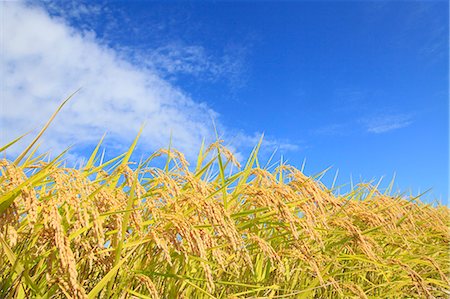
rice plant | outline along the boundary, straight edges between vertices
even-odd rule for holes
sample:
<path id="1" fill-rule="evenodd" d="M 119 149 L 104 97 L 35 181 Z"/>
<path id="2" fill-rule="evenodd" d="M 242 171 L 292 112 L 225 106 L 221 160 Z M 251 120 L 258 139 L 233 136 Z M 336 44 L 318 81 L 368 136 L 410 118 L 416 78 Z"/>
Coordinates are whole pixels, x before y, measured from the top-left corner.
<path id="1" fill-rule="evenodd" d="M 449 225 L 450 214 L 447 206 L 426 204 L 415 198 L 380 190 L 371 184 L 359 184 L 348 194 L 338 195 L 313 178 L 306 176 L 297 168 L 281 163 L 274 168 L 261 167 L 258 157 L 259 143 L 253 150 L 246 164 L 241 166 L 220 141 L 201 148 L 195 165 L 189 166 L 183 154 L 173 149 L 162 149 L 138 164 L 131 164 L 130 158 L 138 139 L 134 141 L 127 152 L 105 162 L 98 156 L 101 141 L 85 164 L 76 168 L 63 165 L 64 153 L 52 160 L 44 154 L 36 154 L 35 139 L 15 160 L 0 159 L 0 298 L 324 298 L 444 298 L 450 296 Z M 166 156 L 165 167 L 156 167 L 153 163 L 157 156 Z M 233 172 L 224 171 L 233 165 L 237 170 Z M 19 139 L 0 149 L 1 153 Z"/>

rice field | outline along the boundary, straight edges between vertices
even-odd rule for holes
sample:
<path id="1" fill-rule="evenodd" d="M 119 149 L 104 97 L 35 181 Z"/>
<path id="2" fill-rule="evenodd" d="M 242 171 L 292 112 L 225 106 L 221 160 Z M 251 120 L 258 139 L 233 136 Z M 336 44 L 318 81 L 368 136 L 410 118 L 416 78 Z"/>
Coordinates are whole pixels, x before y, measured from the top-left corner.
<path id="1" fill-rule="evenodd" d="M 449 207 L 425 204 L 418 198 L 392 193 L 389 187 L 383 191 L 370 184 L 358 184 L 350 193 L 338 195 L 314 178 L 306 176 L 296 168 L 282 163 L 266 168 L 258 159 L 259 144 L 255 147 L 245 165 L 240 165 L 221 141 L 200 148 L 196 164 L 189 165 L 182 153 L 170 148 L 158 151 L 140 163 L 131 163 L 130 159 L 138 137 L 128 152 L 107 161 L 101 159 L 99 144 L 85 164 L 76 168 L 64 166 L 64 154 L 51 160 L 35 151 L 34 142 L 15 160 L 0 159 L 0 298 L 448 298 L 450 293 L 449 228 Z M 153 164 L 155 157 L 165 157 L 165 166 L 157 167 Z M 0 149 L 3 153 L 13 142 Z"/>

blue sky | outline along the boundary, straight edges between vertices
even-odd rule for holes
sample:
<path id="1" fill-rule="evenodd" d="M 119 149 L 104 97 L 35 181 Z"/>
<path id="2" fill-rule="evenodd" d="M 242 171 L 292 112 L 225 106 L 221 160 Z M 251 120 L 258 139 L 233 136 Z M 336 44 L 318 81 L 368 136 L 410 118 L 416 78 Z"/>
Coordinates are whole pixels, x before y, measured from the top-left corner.
<path id="1" fill-rule="evenodd" d="M 145 119 L 149 128 L 141 146 L 153 150 L 167 143 L 171 133 L 181 150 L 194 153 L 202 137 L 211 136 L 211 118 L 215 119 L 224 138 L 243 158 L 250 146 L 255 144 L 260 134 L 265 132 L 267 153 L 276 148 L 292 165 L 300 166 L 306 158 L 306 173 L 314 174 L 332 165 L 332 171 L 323 179 L 329 183 L 339 168 L 339 183 L 375 179 L 384 176 L 388 182 L 395 172 L 397 187 L 404 191 L 416 193 L 434 188 L 428 198 L 448 199 L 448 116 L 449 80 L 448 75 L 449 7 L 446 1 L 380 1 L 202 2 L 177 2 L 163 3 L 145 1 L 81 2 L 48 2 L 42 4 L 32 3 L 5 4 L 6 18 L 5 34 L 10 27 L 18 31 L 5 37 L 3 75 L 10 77 L 3 84 L 2 140 L 36 127 L 51 113 L 59 99 L 82 85 L 84 90 L 61 118 L 53 133 L 62 137 L 47 140 L 53 148 L 63 147 L 77 139 L 85 145 L 94 144 L 105 131 L 109 132 L 111 148 L 122 149 Z M 30 110 L 33 116 L 24 123 L 20 116 Z M 11 97 L 24 100 L 17 105 L 9 105 Z M 75 154 L 82 155 L 85 149 L 79 146 Z M 38 117 L 33 105 L 44 111 Z"/>

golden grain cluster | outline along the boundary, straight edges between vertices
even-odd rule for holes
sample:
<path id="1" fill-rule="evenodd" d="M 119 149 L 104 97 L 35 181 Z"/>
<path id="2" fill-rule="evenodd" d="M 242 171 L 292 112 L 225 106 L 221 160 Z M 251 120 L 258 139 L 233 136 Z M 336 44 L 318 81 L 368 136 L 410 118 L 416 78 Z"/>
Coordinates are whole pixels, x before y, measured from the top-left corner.
<path id="1" fill-rule="evenodd" d="M 296 168 L 281 163 L 275 168 L 260 167 L 256 147 L 246 165 L 241 167 L 220 141 L 200 151 L 196 166 L 189 166 L 182 154 L 172 149 L 159 151 L 137 165 L 129 162 L 132 150 L 109 161 L 97 161 L 97 148 L 85 166 L 76 169 L 64 167 L 61 157 L 48 162 L 44 156 L 25 155 L 14 161 L 0 160 L 0 298 L 304 298 L 445 298 L 449 296 L 449 211 L 448 207 L 423 204 L 419 199 L 382 193 L 374 186 L 361 184 L 345 195 L 337 195 L 312 178 L 306 176 Z M 162 155 L 167 157 L 165 168 L 152 167 L 152 159 Z M 236 171 L 227 172 L 233 166 Z"/>
<path id="2" fill-rule="evenodd" d="M 450 210 L 446 206 L 424 204 L 419 199 L 390 193 L 390 187 L 382 193 L 375 185 L 361 184 L 345 195 L 337 195 L 313 178 L 306 176 L 296 168 L 280 163 L 275 167 L 262 167 L 258 158 L 259 143 L 252 152 L 245 166 L 241 167 L 232 154 L 219 140 L 207 148 L 200 149 L 196 165 L 189 166 L 183 154 L 173 149 L 160 150 L 138 164 L 129 163 L 138 137 L 127 152 L 108 161 L 98 157 L 100 142 L 85 165 L 77 168 L 64 166 L 63 154 L 50 161 L 46 154 L 39 155 L 35 144 L 67 100 L 58 109 L 31 144 L 13 161 L 0 158 L 0 298 L 448 298 L 450 294 L 449 226 Z M 154 158 L 166 156 L 165 167 L 154 167 Z M 18 139 L 0 148 L 0 154 L 19 140 Z"/>

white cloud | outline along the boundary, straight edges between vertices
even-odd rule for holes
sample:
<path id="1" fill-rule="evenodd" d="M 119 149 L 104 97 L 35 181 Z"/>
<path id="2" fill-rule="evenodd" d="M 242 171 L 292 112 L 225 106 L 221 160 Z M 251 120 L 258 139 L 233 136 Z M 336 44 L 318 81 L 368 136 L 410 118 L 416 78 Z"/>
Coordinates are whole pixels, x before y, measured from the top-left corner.
<path id="1" fill-rule="evenodd" d="M 387 132 L 406 127 L 412 124 L 412 116 L 404 114 L 391 114 L 387 115 L 382 115 L 369 118 L 362 120 L 366 128 L 367 132 L 378 134 Z"/>
<path id="2" fill-rule="evenodd" d="M 46 144 L 61 149 L 75 141 L 79 143 L 94 142 L 108 129 L 113 139 L 123 140 L 125 144 L 135 136 L 141 124 L 147 120 L 143 141 L 154 149 L 168 144 L 170 133 L 175 146 L 189 153 L 195 150 L 202 138 L 210 136 L 210 115 L 217 115 L 204 104 L 195 102 L 176 88 L 160 78 L 154 72 L 133 65 L 117 55 L 113 49 L 102 46 L 91 37 L 77 32 L 65 24 L 63 20 L 51 18 L 44 10 L 19 3 L 3 3 L 2 54 L 1 66 L 2 90 L 1 102 L 2 108 L 0 112 L 2 140 L 7 141 L 31 129 L 41 126 L 67 94 L 81 87 L 82 89 L 61 113 L 46 135 Z"/>
<path id="3" fill-rule="evenodd" d="M 147 122 L 141 141 L 148 152 L 168 145 L 170 137 L 174 146 L 193 158 L 203 138 L 213 139 L 211 116 L 217 118 L 218 114 L 203 103 L 196 102 L 150 68 L 131 62 L 112 48 L 105 46 L 95 39 L 95 34 L 77 31 L 71 27 L 61 18 L 52 17 L 42 8 L 17 2 L 2 2 L 2 12 L 0 78 L 1 91 L 0 114 L 0 144 L 3 144 L 30 130 L 37 130 L 44 124 L 59 104 L 66 96 L 80 87 L 83 88 L 60 113 L 42 140 L 44 149 L 50 148 L 59 151 L 74 143 L 85 146 L 95 144 L 104 132 L 108 132 L 109 146 L 122 151 L 136 135 L 142 123 Z M 194 67 L 195 62 L 183 53 L 171 53 L 168 60 L 161 63 L 167 68 L 179 69 Z M 295 150 L 295 146 L 285 142 L 281 143 L 268 139 L 269 143 Z M 192 59 L 197 59 L 196 55 L 203 55 L 199 48 L 192 48 Z M 220 130 L 231 136 L 230 131 L 218 124 Z M 180 64 L 174 63 L 177 57 L 184 57 Z"/>

